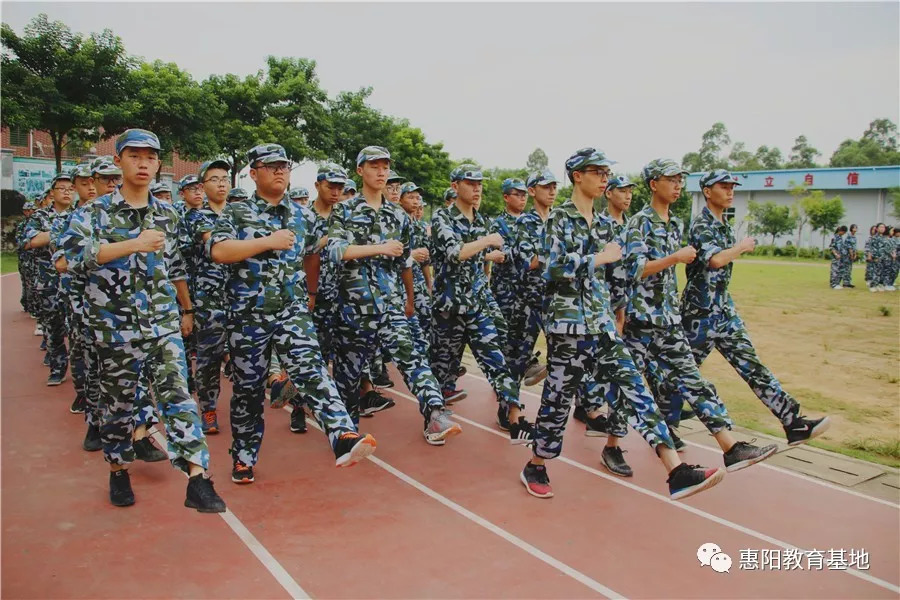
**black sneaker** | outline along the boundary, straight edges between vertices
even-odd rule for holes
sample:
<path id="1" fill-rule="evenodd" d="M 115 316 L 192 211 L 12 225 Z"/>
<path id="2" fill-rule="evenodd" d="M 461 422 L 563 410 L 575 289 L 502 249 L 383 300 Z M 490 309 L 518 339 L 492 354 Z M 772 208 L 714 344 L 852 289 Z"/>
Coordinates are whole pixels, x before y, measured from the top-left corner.
<path id="1" fill-rule="evenodd" d="M 130 477 L 126 468 L 121 470 L 110 472 L 110 478 L 109 482 L 110 488 L 110 502 L 115 506 L 123 507 L 135 504 L 135 497 L 130 482 Z"/>
<path id="2" fill-rule="evenodd" d="M 373 379 L 372 384 L 377 387 L 388 388 L 394 387 L 394 384 L 385 370 Z"/>
<path id="3" fill-rule="evenodd" d="M 65 373 L 52 373 L 48 378 L 46 385 L 49 386 L 57 386 L 61 384 L 66 381 L 67 377 Z"/>
<path id="4" fill-rule="evenodd" d="M 199 474 L 189 478 L 184 506 L 189 508 L 193 508 L 202 513 L 220 513 L 226 511 L 226 506 L 224 502 L 214 489 L 213 483 L 208 477 L 203 474 Z"/>
<path id="5" fill-rule="evenodd" d="M 360 416 L 365 417 L 371 416 L 378 412 L 394 406 L 394 402 L 379 393 L 375 390 L 369 390 L 360 400 Z"/>
<path id="6" fill-rule="evenodd" d="M 857 287 L 853 284 L 847 283 L 842 285 L 844 286 L 842 287 L 849 288 L 853 288 Z"/>
<path id="7" fill-rule="evenodd" d="M 248 484 L 254 482 L 255 480 L 252 466 L 248 466 L 236 461 L 234 464 L 231 478 L 234 483 L 241 484 Z"/>
<path id="8" fill-rule="evenodd" d="M 590 437 L 608 437 L 608 419 L 606 415 L 601 414 L 593 418 L 587 417 L 586 423 L 585 436 Z"/>
<path id="9" fill-rule="evenodd" d="M 677 452 L 682 453 L 686 450 L 686 443 L 676 434 L 674 430 L 670 428 L 669 431 L 672 439 L 674 443 L 674 448 Z"/>
<path id="10" fill-rule="evenodd" d="M 334 452 L 336 457 L 336 467 L 350 467 L 375 452 L 376 446 L 376 440 L 372 435 L 368 434 L 361 436 L 357 433 L 349 432 L 341 435 L 337 442 Z"/>
<path id="11" fill-rule="evenodd" d="M 790 426 L 784 428 L 789 446 L 794 446 L 802 444 L 820 435 L 829 429 L 831 420 L 827 417 L 823 417 L 819 419 L 807 419 L 803 416 L 799 414 L 794 420 Z"/>
<path id="12" fill-rule="evenodd" d="M 145 462 L 157 462 L 165 460 L 169 457 L 167 454 L 152 444 L 149 438 L 143 438 L 132 443 L 136 458 Z"/>
<path id="13" fill-rule="evenodd" d="M 623 455 L 624 451 L 618 447 L 605 447 L 601 455 L 601 460 L 604 466 L 613 474 L 623 477 L 633 477 L 633 471 L 625 460 Z"/>
<path id="14" fill-rule="evenodd" d="M 306 421 L 306 416 L 303 407 L 299 405 L 295 405 L 292 409 L 290 420 L 290 431 L 294 433 L 305 433 L 308 431 Z"/>
<path id="15" fill-rule="evenodd" d="M 464 366 L 460 366 L 457 370 L 457 374 L 456 372 L 457 378 L 458 378 L 462 377 L 467 374 L 467 368 Z"/>
<path id="16" fill-rule="evenodd" d="M 534 439 L 534 425 L 527 421 L 525 417 L 520 416 L 516 423 L 511 423 L 508 428 L 510 439 L 510 443 L 513 445 L 525 445 L 533 443 Z"/>
<path id="17" fill-rule="evenodd" d="M 51 363 L 50 361 L 50 357 L 48 353 L 45 353 L 43 361 L 43 365 L 47 367 L 50 367 Z"/>
<path id="18" fill-rule="evenodd" d="M 587 413 L 584 407 L 580 405 L 576 405 L 574 409 L 573 414 L 573 418 L 577 421 L 586 424 L 588 418 Z"/>
<path id="19" fill-rule="evenodd" d="M 70 413 L 75 414 L 83 414 L 86 408 L 87 404 L 86 398 L 78 394 L 69 409 Z"/>
<path id="20" fill-rule="evenodd" d="M 510 432 L 510 424 L 508 416 L 508 409 L 502 405 L 499 405 L 497 413 L 497 424 L 500 429 L 506 432 Z"/>
<path id="21" fill-rule="evenodd" d="M 724 478 L 725 472 L 719 468 L 708 468 L 697 465 L 681 464 L 671 471 L 667 480 L 671 500 L 679 500 L 715 486 Z"/>
<path id="22" fill-rule="evenodd" d="M 549 483 L 549 478 L 545 465 L 535 465 L 529 462 L 520 474 L 520 480 L 525 486 L 530 495 L 540 498 L 551 498 L 553 495 L 552 489 Z"/>
<path id="23" fill-rule="evenodd" d="M 740 470 L 766 459 L 774 454 L 777 450 L 777 445 L 773 444 L 762 447 L 758 447 L 746 442 L 736 442 L 728 452 L 724 453 L 724 463 L 728 472 L 732 472 Z"/>
<path id="24" fill-rule="evenodd" d="M 102 449 L 102 442 L 99 427 L 91 425 L 88 425 L 86 433 L 82 444 L 83 450 L 90 452 L 98 451 Z"/>

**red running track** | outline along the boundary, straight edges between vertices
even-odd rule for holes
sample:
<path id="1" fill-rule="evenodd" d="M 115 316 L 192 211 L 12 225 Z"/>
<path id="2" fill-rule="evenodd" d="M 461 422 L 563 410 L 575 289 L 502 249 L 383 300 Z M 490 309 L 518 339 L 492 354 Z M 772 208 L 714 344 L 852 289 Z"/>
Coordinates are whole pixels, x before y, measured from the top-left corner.
<path id="1" fill-rule="evenodd" d="M 543 501 L 527 495 L 517 476 L 529 456 L 528 449 L 512 446 L 493 424 L 497 404 L 487 382 L 473 375 L 459 381 L 470 396 L 453 408 L 465 432 L 441 448 L 423 442 L 419 411 L 395 372 L 397 406 L 362 422 L 362 429 L 375 435 L 380 446 L 374 458 L 351 469 L 337 469 L 323 434 L 312 428 L 305 436 L 289 433 L 287 412 L 267 410 L 268 426 L 254 485 L 231 484 L 227 404 L 231 386 L 224 380 L 219 420 L 224 432 L 209 438 L 214 481 L 230 509 L 223 515 L 203 515 L 183 507 L 185 478 L 165 463 L 136 463 L 131 470 L 137 503 L 125 510 L 108 505 L 107 470 L 101 455 L 82 452 L 83 419 L 67 411 L 74 394 L 70 382 L 49 389 L 31 319 L 20 310 L 18 275 L 2 277 L 2 404 L 2 585 L 4 598 L 283 598 L 308 596 L 334 598 L 570 598 L 605 597 L 656 598 L 897 598 L 900 593 L 900 511 L 896 506 L 811 482 L 806 478 L 758 466 L 730 475 L 716 488 L 677 504 L 667 500 L 664 471 L 647 445 L 632 431 L 623 443 L 636 477 L 625 480 L 608 475 L 598 462 L 603 440 L 584 437 L 582 425 L 571 421 L 562 458 L 548 464 L 556 497 Z M 740 550 L 772 551 L 792 548 L 866 550 L 869 568 L 808 570 L 805 557 L 802 570 L 740 570 Z M 711 541 L 734 560 L 729 574 L 698 565 L 696 548 Z M 690 446 L 684 458 L 689 462 L 721 464 L 719 454 Z M 527 392 L 523 397 L 533 418 L 539 399 Z"/>

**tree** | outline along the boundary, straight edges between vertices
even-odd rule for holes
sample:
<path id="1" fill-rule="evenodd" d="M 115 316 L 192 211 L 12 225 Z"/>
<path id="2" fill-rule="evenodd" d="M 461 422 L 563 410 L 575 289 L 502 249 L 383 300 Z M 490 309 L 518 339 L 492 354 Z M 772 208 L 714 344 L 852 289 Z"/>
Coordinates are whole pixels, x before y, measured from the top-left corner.
<path id="1" fill-rule="evenodd" d="M 824 192 L 821 201 L 813 207 L 809 215 L 809 223 L 814 231 L 821 231 L 823 239 L 822 245 L 823 251 L 825 246 L 825 239 L 828 234 L 836 228 L 845 214 L 845 210 L 840 196 L 836 196 L 830 199 L 824 199 Z"/>
<path id="2" fill-rule="evenodd" d="M 761 203 L 751 200 L 748 205 L 750 225 L 749 229 L 750 235 L 772 235 L 772 245 L 775 245 L 775 237 L 792 232 L 796 225 L 796 217 L 792 214 L 789 206 L 780 206 L 771 201 Z"/>
<path id="3" fill-rule="evenodd" d="M 448 185 L 451 163 L 448 152 L 443 151 L 443 144 L 431 144 L 427 142 L 421 129 L 410 126 L 406 120 L 394 122 L 394 128 L 390 135 L 386 145 L 391 153 L 393 169 L 406 179 L 413 181 L 424 189 L 423 202 L 434 207 L 435 203 L 441 203 L 444 190 Z"/>
<path id="4" fill-rule="evenodd" d="M 483 189 L 481 206 L 479 212 L 492 217 L 501 214 L 505 208 L 505 204 L 502 194 L 502 183 L 504 179 L 511 178 L 517 178 L 525 181 L 528 175 L 527 171 L 523 169 L 492 168 L 483 171 L 485 178 Z"/>
<path id="5" fill-rule="evenodd" d="M 536 171 L 546 170 L 549 164 L 549 160 L 546 154 L 542 149 L 538 147 L 529 155 L 526 164 L 526 168 L 529 173 Z"/>
<path id="6" fill-rule="evenodd" d="M 860 140 L 854 140 L 848 139 L 843 141 L 830 159 L 830 166 L 835 167 L 893 165 L 900 163 L 900 151 L 898 151 L 897 126 L 891 121 L 887 119 L 877 119 L 872 121 Z"/>
<path id="7" fill-rule="evenodd" d="M 702 137 L 701 147 L 698 152 L 691 152 L 684 155 L 682 162 L 685 168 L 693 172 L 706 171 L 728 167 L 728 159 L 721 157 L 721 152 L 731 143 L 731 139 L 724 124 L 717 121 Z"/>
<path id="8" fill-rule="evenodd" d="M 39 14 L 25 29 L 22 37 L 4 23 L 0 32 L 3 50 L 1 71 L 3 95 L 2 125 L 47 131 L 52 140 L 57 170 L 61 169 L 62 153 L 68 143 L 94 134 L 104 125 L 121 116 L 119 112 L 126 93 L 128 72 L 134 61 L 126 55 L 123 42 L 108 29 L 85 38 L 80 34 L 73 34 L 65 24 L 59 21 L 49 22 L 46 14 Z"/>
<path id="9" fill-rule="evenodd" d="M 824 191 L 820 190 L 809 191 L 805 184 L 795 185 L 794 182 L 790 182 L 789 187 L 790 194 L 795 198 L 795 202 L 791 209 L 791 214 L 796 219 L 797 225 L 797 235 L 795 249 L 799 250 L 801 243 L 802 230 L 806 224 L 810 223 L 812 216 L 822 211 L 822 204 L 825 200 Z"/>
<path id="10" fill-rule="evenodd" d="M 820 152 L 809 144 L 805 135 L 801 135 L 796 138 L 789 157 L 788 162 L 785 167 L 791 169 L 814 168 L 818 166 L 815 162 L 815 158 L 820 155 Z"/>
<path id="11" fill-rule="evenodd" d="M 776 147 L 770 148 L 764 145 L 758 148 L 755 155 L 755 160 L 759 162 L 763 169 L 775 170 L 784 168 L 784 160 L 780 149 Z"/>
<path id="12" fill-rule="evenodd" d="M 371 87 L 352 92 L 341 92 L 337 98 L 328 102 L 328 106 L 333 134 L 328 154 L 332 159 L 350 172 L 355 172 L 355 159 L 360 150 L 369 145 L 388 145 L 394 125 L 390 118 L 367 104 L 366 100 L 372 93 Z"/>
<path id="13" fill-rule="evenodd" d="M 898 149 L 898 130 L 897 125 L 888 119 L 876 119 L 870 123 L 867 129 L 862 136 L 862 140 L 871 141 L 875 143 L 886 151 L 895 153 Z"/>
<path id="14" fill-rule="evenodd" d="M 889 198 L 892 208 L 891 215 L 895 218 L 900 219 L 900 187 L 895 187 L 888 190 Z"/>

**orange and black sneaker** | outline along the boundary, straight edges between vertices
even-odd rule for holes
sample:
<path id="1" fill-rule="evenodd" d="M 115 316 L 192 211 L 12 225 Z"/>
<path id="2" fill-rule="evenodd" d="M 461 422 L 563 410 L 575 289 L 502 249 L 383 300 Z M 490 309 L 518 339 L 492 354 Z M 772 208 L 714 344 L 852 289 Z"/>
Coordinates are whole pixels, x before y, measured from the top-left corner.
<path id="1" fill-rule="evenodd" d="M 358 433 L 352 432 L 346 432 L 339 437 L 334 450 L 336 458 L 336 467 L 349 467 L 364 459 L 375 452 L 376 446 L 376 439 L 370 434 L 361 437 Z"/>
<path id="2" fill-rule="evenodd" d="M 232 481 L 239 484 L 248 484 L 253 482 L 254 480 L 253 468 L 244 464 L 239 462 L 235 462 L 232 473 Z"/>
<path id="3" fill-rule="evenodd" d="M 202 414 L 202 421 L 201 423 L 203 434 L 217 434 L 219 431 L 219 427 L 217 421 L 217 416 L 215 411 L 204 411 Z"/>

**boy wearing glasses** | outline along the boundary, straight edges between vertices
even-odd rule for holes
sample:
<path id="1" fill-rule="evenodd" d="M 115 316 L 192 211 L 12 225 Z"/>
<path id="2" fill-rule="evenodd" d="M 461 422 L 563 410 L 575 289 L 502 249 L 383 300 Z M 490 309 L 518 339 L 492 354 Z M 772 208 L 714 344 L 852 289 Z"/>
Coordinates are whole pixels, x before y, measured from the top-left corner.
<path id="1" fill-rule="evenodd" d="M 546 251 L 548 367 L 536 426 L 533 456 L 519 476 L 529 494 L 541 498 L 553 496 L 544 462 L 560 455 L 565 427 L 573 397 L 585 394 L 585 387 L 596 381 L 608 381 L 615 386 L 611 400 L 625 412 L 629 423 L 653 447 L 669 474 L 668 481 L 671 499 L 680 499 L 716 485 L 725 474 L 720 470 L 681 464 L 666 426 L 614 326 L 604 266 L 622 259 L 621 248 L 611 237 L 611 220 L 593 212 L 593 201 L 602 194 L 608 180 L 611 162 L 603 153 L 586 147 L 566 160 L 566 172 L 574 187 L 571 199 L 551 211 L 546 226 Z"/>
<path id="2" fill-rule="evenodd" d="M 673 159 L 654 159 L 642 169 L 642 176 L 651 191 L 651 202 L 628 220 L 626 231 L 627 248 L 626 265 L 630 289 L 624 329 L 624 339 L 638 368 L 643 372 L 656 395 L 660 397 L 673 393 L 689 402 L 697 415 L 719 444 L 724 454 L 724 463 L 728 472 L 740 470 L 770 457 L 778 448 L 773 444 L 760 448 L 744 442 L 737 442 L 730 432 L 732 422 L 713 385 L 701 376 L 683 329 L 678 299 L 675 264 L 690 264 L 696 259 L 697 251 L 693 246 L 681 247 L 683 227 L 681 220 L 670 213 L 670 206 L 676 202 L 684 186 L 686 171 Z"/>
<path id="3" fill-rule="evenodd" d="M 448 438 L 461 432 L 461 428 L 449 418 L 437 383 L 425 357 L 417 353 L 411 339 L 407 319 L 414 315 L 412 271 L 409 265 L 411 223 L 401 207 L 386 200 L 384 192 L 391 165 L 391 156 L 387 149 L 377 146 L 368 146 L 360 151 L 356 160 L 357 172 L 362 178 L 362 193 L 335 206 L 328 238 L 329 259 L 340 265 L 339 278 L 340 315 L 334 371 L 340 393 L 354 418 L 359 414 L 359 384 L 362 369 L 379 345 L 387 352 L 402 374 L 408 387 L 418 399 L 424 420 L 424 435 L 426 443 L 443 446 Z"/>
<path id="4" fill-rule="evenodd" d="M 323 360 L 309 308 L 309 300 L 304 283 L 319 244 L 314 215 L 306 208 L 294 204 L 286 194 L 290 172 L 290 163 L 283 146 L 264 143 L 247 152 L 251 178 L 256 182 L 256 192 L 250 200 L 227 204 L 218 219 L 206 244 L 212 261 L 232 266 L 226 288 L 230 306 L 227 314 L 234 387 L 231 408 L 233 482 L 240 484 L 252 483 L 264 432 L 265 386 L 272 352 L 277 352 L 281 365 L 307 402 L 330 442 L 338 467 L 350 466 L 374 452 L 377 443 L 371 435 L 361 437 L 347 412 Z M 317 282 L 310 281 L 309 286 L 314 289 Z"/>

